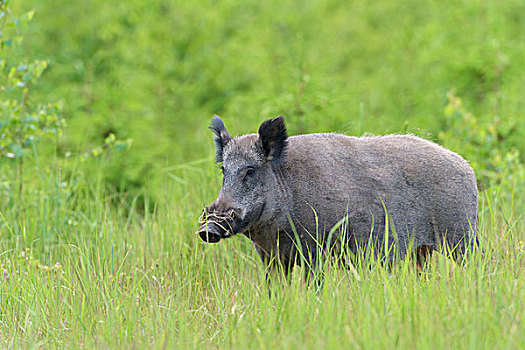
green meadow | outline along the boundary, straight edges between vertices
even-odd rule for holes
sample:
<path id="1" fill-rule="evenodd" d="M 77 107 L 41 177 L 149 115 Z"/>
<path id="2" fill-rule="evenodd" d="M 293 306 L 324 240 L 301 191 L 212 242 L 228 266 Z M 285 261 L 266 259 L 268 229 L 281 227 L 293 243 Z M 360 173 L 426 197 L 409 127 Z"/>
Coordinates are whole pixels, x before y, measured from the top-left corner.
<path id="1" fill-rule="evenodd" d="M 154 0 L 150 1 L 0 0 L 0 348 L 71 348 L 354 349 L 525 349 L 525 76 L 525 4 L 522 0 L 410 1 L 206 1 Z M 411 257 L 390 268 L 374 261 L 344 269 L 327 263 L 322 290 L 304 281 L 298 269 L 287 282 L 266 284 L 264 267 L 249 240 L 242 236 L 207 245 L 195 233 L 201 209 L 215 199 L 221 187 L 221 172 L 214 163 L 213 135 L 207 128 L 214 113 L 221 116 L 232 135 L 255 132 L 263 120 L 284 114 L 289 134 L 337 132 L 355 136 L 392 133 L 411 133 L 438 143 L 464 156 L 476 171 L 479 190 L 479 233 L 481 248 L 462 266 L 437 253 L 426 270 L 420 273 Z"/>

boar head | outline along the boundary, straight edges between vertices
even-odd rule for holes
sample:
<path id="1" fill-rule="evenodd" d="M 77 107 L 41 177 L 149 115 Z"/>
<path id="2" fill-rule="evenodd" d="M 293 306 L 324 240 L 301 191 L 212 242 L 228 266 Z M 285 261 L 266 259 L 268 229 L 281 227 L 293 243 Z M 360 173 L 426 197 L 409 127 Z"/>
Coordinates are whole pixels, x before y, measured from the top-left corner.
<path id="1" fill-rule="evenodd" d="M 283 117 L 267 120 L 260 125 L 258 133 L 232 138 L 226 129 L 224 123 L 218 116 L 214 116 L 209 127 L 214 133 L 214 140 L 216 148 L 216 162 L 220 165 L 223 175 L 222 187 L 217 199 L 204 209 L 199 221 L 199 228 L 198 233 L 203 240 L 210 243 L 215 243 L 239 233 L 245 233 L 255 226 L 270 220 L 278 211 L 282 191 L 278 179 L 281 173 L 279 169 L 284 158 L 287 144 L 287 134 Z"/>

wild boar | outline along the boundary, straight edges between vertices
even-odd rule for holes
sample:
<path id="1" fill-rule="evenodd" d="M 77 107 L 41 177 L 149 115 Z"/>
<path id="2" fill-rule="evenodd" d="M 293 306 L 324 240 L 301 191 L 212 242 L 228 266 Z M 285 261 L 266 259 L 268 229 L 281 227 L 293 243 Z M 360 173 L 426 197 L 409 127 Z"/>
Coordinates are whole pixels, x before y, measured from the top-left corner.
<path id="1" fill-rule="evenodd" d="M 267 120 L 261 124 L 257 133 L 232 138 L 219 117 L 213 116 L 210 128 L 215 133 L 216 161 L 221 166 L 223 181 L 218 198 L 205 209 L 200 219 L 199 235 L 206 242 L 214 243 L 240 233 L 250 238 L 264 263 L 270 266 L 276 260 L 286 267 L 285 274 L 298 264 L 314 267 L 319 258 L 334 246 L 343 246 L 357 257 L 359 251 L 375 246 L 377 254 L 390 262 L 404 258 L 411 247 L 416 255 L 420 267 L 433 251 L 446 247 L 455 260 L 459 260 L 478 243 L 477 230 L 478 193 L 474 171 L 462 157 L 432 142 L 410 135 L 394 135 L 366 137 L 352 137 L 335 133 L 315 133 L 288 137 L 283 117 Z"/>

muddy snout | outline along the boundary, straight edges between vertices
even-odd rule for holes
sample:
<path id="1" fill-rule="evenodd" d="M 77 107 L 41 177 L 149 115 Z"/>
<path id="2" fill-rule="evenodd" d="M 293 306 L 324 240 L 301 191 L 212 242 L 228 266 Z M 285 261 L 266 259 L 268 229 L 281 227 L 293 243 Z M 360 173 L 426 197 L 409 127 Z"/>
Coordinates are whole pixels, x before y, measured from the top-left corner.
<path id="1" fill-rule="evenodd" d="M 231 225 L 231 223 L 235 215 L 232 210 L 227 214 L 222 214 L 215 212 L 208 212 L 205 208 L 199 220 L 199 229 L 197 232 L 202 240 L 208 243 L 218 243 L 221 239 L 229 237 L 233 235 L 233 231 Z"/>
<path id="2" fill-rule="evenodd" d="M 222 229 L 221 227 L 212 222 L 206 225 L 201 226 L 198 232 L 199 235 L 202 240 L 208 243 L 215 243 L 219 242 L 222 237 L 221 233 Z"/>

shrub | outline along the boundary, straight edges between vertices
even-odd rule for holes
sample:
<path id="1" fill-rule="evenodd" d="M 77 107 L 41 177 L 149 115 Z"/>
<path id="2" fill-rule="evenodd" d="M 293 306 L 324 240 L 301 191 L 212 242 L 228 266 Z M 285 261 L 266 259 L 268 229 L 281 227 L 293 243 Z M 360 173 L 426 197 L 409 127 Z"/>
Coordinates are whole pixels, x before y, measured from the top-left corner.
<path id="1" fill-rule="evenodd" d="M 447 94 L 447 103 L 444 111 L 446 129 L 438 134 L 439 142 L 451 149 L 460 153 L 468 159 L 475 171 L 479 182 L 484 187 L 504 185 L 511 186 L 525 179 L 525 167 L 521 160 L 519 150 L 513 147 L 506 141 L 516 130 L 516 124 L 503 128 L 501 121 L 497 116 L 486 122 L 481 120 L 468 111 L 464 106 L 461 99 L 457 97 L 455 91 L 451 90 Z"/>

